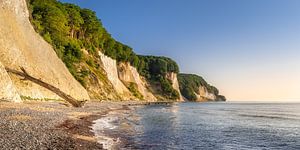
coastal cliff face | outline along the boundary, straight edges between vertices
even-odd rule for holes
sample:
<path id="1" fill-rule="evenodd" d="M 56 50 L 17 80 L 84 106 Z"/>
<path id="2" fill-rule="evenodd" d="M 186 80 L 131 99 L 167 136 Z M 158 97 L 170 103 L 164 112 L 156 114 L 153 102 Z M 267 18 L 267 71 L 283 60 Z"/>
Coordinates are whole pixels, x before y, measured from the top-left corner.
<path id="1" fill-rule="evenodd" d="M 65 4 L 56 0 L 28 0 L 29 8 L 25 0 L 0 0 L 0 78 L 2 79 L 0 83 L 0 99 L 5 99 L 13 101 L 19 101 L 22 99 L 61 99 L 58 95 L 28 80 L 20 80 L 21 76 L 15 75 L 19 70 L 27 73 L 35 79 L 52 86 L 64 93 L 78 100 L 122 100 L 171 101 L 180 101 L 185 98 L 190 99 L 190 97 L 186 97 L 186 89 L 191 90 L 188 86 L 194 82 L 188 80 L 187 87 L 183 86 L 179 80 L 179 68 L 176 62 L 170 58 L 162 56 L 144 56 L 135 54 L 132 48 L 113 39 L 103 26 L 93 11 L 81 8 L 71 4 Z M 220 97 L 216 88 L 209 85 L 202 79 L 201 83 L 193 87 L 194 92 L 188 91 L 189 95 L 192 95 L 192 99 L 201 101 L 206 100 L 224 99 L 226 97 Z M 73 15 L 79 18 L 79 24 L 72 24 Z M 203 84 L 203 88 L 198 86 Z M 77 25 L 76 29 L 73 25 Z"/>
<path id="2" fill-rule="evenodd" d="M 103 68 L 105 71 L 109 81 L 110 81 L 113 86 L 113 87 L 116 91 L 121 97 L 122 99 L 126 100 L 135 99 L 131 93 L 119 78 L 117 64 L 116 60 L 113 59 L 107 56 L 106 56 L 100 52 L 99 53 L 100 59 L 103 65 Z"/>
<path id="3" fill-rule="evenodd" d="M 166 78 L 171 81 L 173 89 L 175 89 L 179 94 L 179 99 L 177 100 L 182 101 L 183 101 L 184 98 L 183 98 L 181 93 L 180 90 L 178 81 L 177 74 L 173 72 L 170 72 L 166 74 Z"/>
<path id="4" fill-rule="evenodd" d="M 147 87 L 149 86 L 145 79 L 144 79 L 139 75 L 138 71 L 127 62 L 128 63 L 120 63 L 118 66 L 118 75 L 120 79 L 128 88 L 132 90 L 131 92 L 138 98 L 143 99 L 149 101 L 156 101 L 157 99 L 149 90 Z M 140 93 L 142 97 L 138 97 Z"/>
<path id="5" fill-rule="evenodd" d="M 0 0 L 0 62 L 5 67 L 20 71 L 20 67 L 23 67 L 30 75 L 56 87 L 77 99 L 83 100 L 89 100 L 89 96 L 86 90 L 73 77 L 63 63 L 57 56 L 52 47 L 40 36 L 34 30 L 29 20 L 29 14 L 25 0 Z M 5 83 L 7 88 L 5 93 L 10 97 L 16 101 L 20 100 L 19 96 L 17 96 L 16 92 L 22 97 L 37 99 L 61 99 L 54 93 L 40 86 L 30 82 L 20 80 L 20 77 L 10 74 L 9 74 L 9 78 L 3 67 L 2 68 L 0 76 L 6 80 Z M 11 82 L 8 81 L 10 76 Z M 13 87 L 17 90 L 15 91 Z"/>
<path id="6" fill-rule="evenodd" d="M 217 96 L 213 93 L 208 92 L 207 88 L 203 86 L 200 86 L 199 89 L 198 93 L 195 93 L 197 97 L 197 100 L 195 101 L 205 101 L 212 100 L 216 100 Z"/>
<path id="7" fill-rule="evenodd" d="M 179 74 L 179 76 L 178 77 L 180 90 L 185 99 L 189 101 L 226 101 L 226 97 L 221 95 L 219 95 L 219 91 L 216 87 L 212 86 L 206 82 L 203 78 L 197 75 L 193 74 Z"/>
<path id="8" fill-rule="evenodd" d="M 10 78 L 4 67 L 0 61 L 0 100 L 4 100 L 8 101 L 19 102 L 21 101 L 21 99 Z"/>

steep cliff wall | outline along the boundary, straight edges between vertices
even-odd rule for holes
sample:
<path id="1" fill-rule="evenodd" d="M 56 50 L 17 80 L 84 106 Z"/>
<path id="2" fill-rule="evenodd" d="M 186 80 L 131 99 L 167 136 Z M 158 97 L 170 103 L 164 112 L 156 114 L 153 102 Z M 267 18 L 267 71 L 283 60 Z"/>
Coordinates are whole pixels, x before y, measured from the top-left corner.
<path id="1" fill-rule="evenodd" d="M 29 21 L 29 15 L 25 0 L 0 0 L 0 60 L 3 65 L 12 69 L 19 70 L 19 67 L 24 67 L 29 74 L 58 88 L 64 92 L 78 99 L 89 99 L 88 93 L 86 91 L 73 77 L 63 63 L 57 56 L 52 47 L 39 36 L 34 30 Z M 19 77 L 10 74 L 10 77 L 19 95 L 39 99 L 59 99 L 57 95 L 46 89 L 28 81 L 21 81 Z"/>
<path id="2" fill-rule="evenodd" d="M 166 74 L 166 78 L 172 82 L 172 87 L 178 92 L 180 96 L 179 100 L 182 101 L 183 101 L 183 98 L 181 94 L 178 81 L 177 74 L 173 72 L 168 73 Z"/>
<path id="3" fill-rule="evenodd" d="M 0 100 L 10 101 L 19 102 L 21 101 L 21 99 L 14 86 L 9 76 L 4 67 L 0 61 Z"/>
<path id="4" fill-rule="evenodd" d="M 123 83 L 119 78 L 118 73 L 117 65 L 116 60 L 113 59 L 107 56 L 106 56 L 100 52 L 99 53 L 100 59 L 103 65 L 103 69 L 104 69 L 107 75 L 108 79 L 112 84 L 117 93 L 122 97 L 122 99 L 126 100 L 135 99 L 135 98 Z"/>
<path id="5" fill-rule="evenodd" d="M 195 93 L 197 97 L 197 100 L 195 101 L 200 101 L 215 100 L 217 98 L 215 94 L 208 92 L 207 88 L 203 86 L 200 86 L 199 89 L 198 93 Z"/>
<path id="6" fill-rule="evenodd" d="M 155 101 L 157 100 L 155 96 L 147 89 L 147 85 L 148 86 L 145 80 L 141 77 L 136 69 L 129 64 L 131 63 L 120 63 L 118 66 L 118 74 L 120 79 L 125 85 L 130 86 L 132 84 L 136 85 L 137 89 L 137 93 L 138 92 L 142 95 L 142 99 L 149 101 Z M 132 86 L 131 88 L 133 88 Z"/>

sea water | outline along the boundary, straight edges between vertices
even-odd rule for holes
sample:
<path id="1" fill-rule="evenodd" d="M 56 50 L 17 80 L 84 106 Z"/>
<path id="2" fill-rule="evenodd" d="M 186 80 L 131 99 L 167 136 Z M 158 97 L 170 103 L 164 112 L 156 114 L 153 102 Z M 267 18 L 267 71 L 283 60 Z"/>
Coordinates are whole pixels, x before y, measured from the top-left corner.
<path id="1" fill-rule="evenodd" d="M 300 150 L 300 103 L 238 103 L 227 102 L 223 103 L 178 103 L 170 105 L 153 105 L 138 107 L 133 113 L 133 117 L 128 116 L 123 118 L 123 123 L 115 122 L 116 127 L 125 122 L 134 130 L 134 134 L 129 134 L 122 128 L 118 128 L 111 129 L 113 134 L 118 136 L 127 141 L 118 147 L 121 149 L 152 149 L 156 150 L 175 149 L 203 149 L 207 150 L 224 149 L 255 149 L 259 150 L 267 149 Z"/>

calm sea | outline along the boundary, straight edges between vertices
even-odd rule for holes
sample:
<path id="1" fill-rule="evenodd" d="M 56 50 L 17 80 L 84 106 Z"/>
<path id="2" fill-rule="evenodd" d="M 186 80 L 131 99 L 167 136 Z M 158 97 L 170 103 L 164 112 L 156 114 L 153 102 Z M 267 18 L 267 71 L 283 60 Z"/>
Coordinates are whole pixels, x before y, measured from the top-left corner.
<path id="1" fill-rule="evenodd" d="M 119 148 L 128 149 L 152 149 L 156 150 L 177 149 L 203 149 L 207 150 L 224 149 L 267 149 L 300 150 L 300 103 L 235 103 L 227 102 L 225 103 L 179 103 L 168 106 L 164 105 L 155 105 L 140 107 L 135 110 L 134 116 L 128 115 L 121 121 L 112 121 L 116 128 L 110 128 L 115 131 L 111 132 L 128 141 Z M 129 134 L 129 127 L 124 127 L 124 120 L 126 120 L 131 129 Z"/>

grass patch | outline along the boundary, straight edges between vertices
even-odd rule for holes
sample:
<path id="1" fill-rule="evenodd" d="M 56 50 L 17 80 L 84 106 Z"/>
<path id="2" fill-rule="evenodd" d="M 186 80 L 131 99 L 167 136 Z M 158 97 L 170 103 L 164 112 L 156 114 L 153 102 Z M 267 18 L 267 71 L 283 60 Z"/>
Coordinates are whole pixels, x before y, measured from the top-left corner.
<path id="1" fill-rule="evenodd" d="M 26 100 L 39 101 L 56 101 L 61 102 L 59 101 L 63 101 L 65 100 L 57 99 L 43 98 L 33 98 L 29 96 L 26 96 L 22 95 L 20 96 L 22 100 Z"/>

